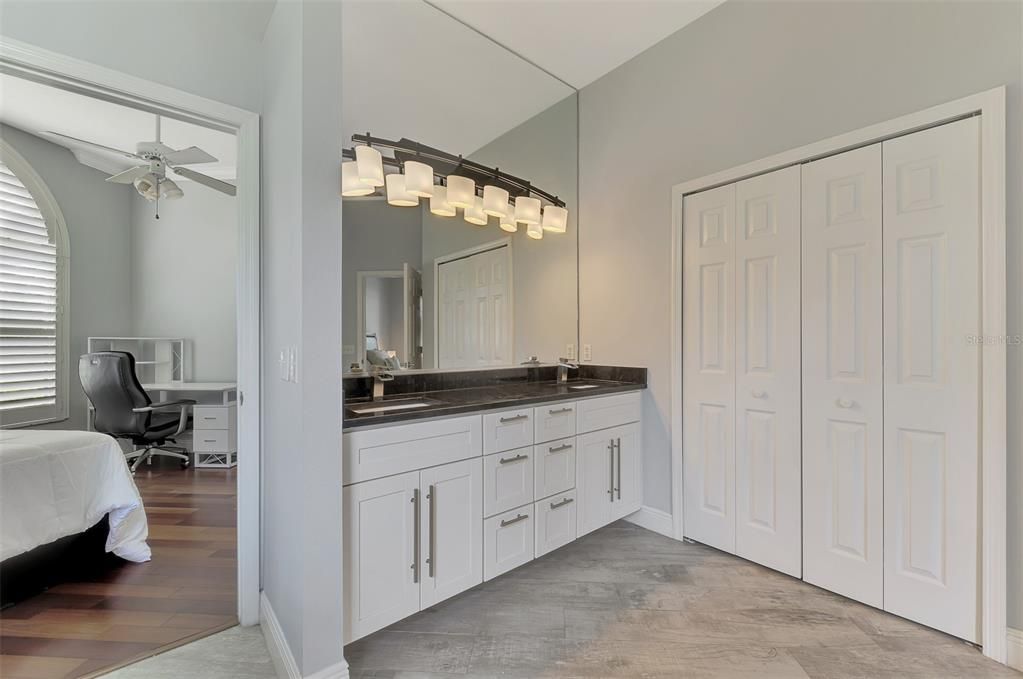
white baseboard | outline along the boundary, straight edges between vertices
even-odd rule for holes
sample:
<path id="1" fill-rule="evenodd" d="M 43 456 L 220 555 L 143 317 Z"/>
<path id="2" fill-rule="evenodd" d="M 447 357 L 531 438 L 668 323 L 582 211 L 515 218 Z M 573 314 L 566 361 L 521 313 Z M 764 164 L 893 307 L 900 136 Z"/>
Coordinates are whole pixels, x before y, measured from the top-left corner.
<path id="1" fill-rule="evenodd" d="M 1007 628 L 1007 664 L 1011 667 L 1018 670 L 1023 671 L 1023 630 Z"/>
<path id="2" fill-rule="evenodd" d="M 261 591 L 260 596 L 260 620 L 261 628 L 279 679 L 348 679 L 349 675 L 347 662 L 342 661 L 305 677 L 300 673 L 294 656 L 291 651 L 279 622 L 267 597 Z"/>
<path id="3" fill-rule="evenodd" d="M 640 510 L 626 517 L 625 520 L 644 528 L 668 537 L 673 538 L 674 529 L 672 516 L 670 513 L 647 506 L 643 506 Z"/>

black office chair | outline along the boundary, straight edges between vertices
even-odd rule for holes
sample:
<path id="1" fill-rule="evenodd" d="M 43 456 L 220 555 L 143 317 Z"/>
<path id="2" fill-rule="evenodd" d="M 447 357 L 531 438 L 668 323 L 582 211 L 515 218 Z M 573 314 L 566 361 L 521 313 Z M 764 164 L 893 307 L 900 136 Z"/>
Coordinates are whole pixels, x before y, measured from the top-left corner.
<path id="1" fill-rule="evenodd" d="M 82 355 L 79 364 L 80 379 L 84 390 L 94 409 L 94 430 L 113 436 L 130 440 L 134 449 L 125 456 L 135 460 L 130 469 L 133 473 L 143 461 L 151 462 L 152 455 L 161 455 L 179 459 L 183 468 L 189 465 L 190 457 L 186 448 L 167 443 L 175 443 L 174 437 L 181 434 L 189 424 L 189 406 L 196 404 L 196 400 L 182 399 L 154 404 L 137 379 L 134 356 L 129 352 L 105 351 Z M 178 408 L 179 412 L 173 415 L 159 413 L 160 410 Z"/>

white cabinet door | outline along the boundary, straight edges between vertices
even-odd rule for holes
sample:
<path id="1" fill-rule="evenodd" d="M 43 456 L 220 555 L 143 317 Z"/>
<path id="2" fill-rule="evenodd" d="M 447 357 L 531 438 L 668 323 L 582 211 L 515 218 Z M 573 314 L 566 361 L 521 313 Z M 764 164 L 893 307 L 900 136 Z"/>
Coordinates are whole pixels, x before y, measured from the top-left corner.
<path id="1" fill-rule="evenodd" d="M 420 587 L 416 574 L 415 537 L 415 518 L 419 513 L 416 504 L 420 475 L 417 471 L 345 487 L 343 491 L 344 523 L 343 558 L 344 562 L 345 629 L 345 643 L 362 637 L 418 611 L 420 607 Z"/>
<path id="2" fill-rule="evenodd" d="M 885 610 L 974 642 L 978 641 L 978 476 L 979 348 L 968 339 L 980 334 L 979 245 L 979 120 L 975 117 L 883 142 L 884 250 L 884 436 Z"/>
<path id="3" fill-rule="evenodd" d="M 483 414 L 483 446 L 484 454 L 488 454 L 520 448 L 532 444 L 534 435 L 533 414 L 533 408 L 523 408 L 523 409 Z"/>
<path id="4" fill-rule="evenodd" d="M 534 471 L 533 448 L 529 447 L 490 455 L 483 458 L 484 499 L 483 516 L 491 516 L 534 501 Z"/>
<path id="5" fill-rule="evenodd" d="M 534 507 L 535 527 L 535 556 L 538 558 L 543 555 L 573 541 L 576 537 L 577 522 L 575 491 L 564 492 L 535 503 Z"/>
<path id="6" fill-rule="evenodd" d="M 420 604 L 425 608 L 474 586 L 482 582 L 482 461 L 478 458 L 422 470 L 420 483 L 425 505 L 421 517 L 421 560 L 423 571 Z"/>
<path id="7" fill-rule="evenodd" d="M 611 521 L 617 520 L 639 510 L 642 505 L 642 481 L 640 425 L 633 423 L 608 430 L 607 435 L 612 436 L 615 446 L 614 485 L 614 501 L 611 506 Z"/>
<path id="8" fill-rule="evenodd" d="M 484 576 L 487 581 L 534 559 L 534 531 L 535 519 L 533 515 L 534 505 L 530 504 L 490 518 L 484 521 L 483 527 L 484 539 Z"/>
<path id="9" fill-rule="evenodd" d="M 577 516 L 577 533 L 579 537 L 609 523 L 612 519 L 612 506 L 614 499 L 612 484 L 615 467 L 615 456 L 612 438 L 605 430 L 577 436 L 576 465 Z"/>
<path id="10" fill-rule="evenodd" d="M 736 555 L 800 578 L 801 557 L 800 260 L 800 168 L 790 167 L 737 183 L 736 188 L 735 245 L 735 304 L 736 374 L 735 389 Z"/>
<path id="11" fill-rule="evenodd" d="M 881 144 L 872 145 L 802 166 L 803 388 L 803 574 L 805 581 L 879 608 L 883 606 L 883 464 Z"/>
<path id="12" fill-rule="evenodd" d="M 689 538 L 729 552 L 735 552 L 734 489 L 735 485 L 734 428 L 735 383 L 734 360 L 734 248 L 735 184 L 688 196 L 684 198 L 683 394 L 684 533 Z"/>
<path id="13" fill-rule="evenodd" d="M 534 498 L 544 498 L 554 494 L 564 492 L 576 486 L 576 438 L 569 438 L 538 445 L 534 447 Z"/>

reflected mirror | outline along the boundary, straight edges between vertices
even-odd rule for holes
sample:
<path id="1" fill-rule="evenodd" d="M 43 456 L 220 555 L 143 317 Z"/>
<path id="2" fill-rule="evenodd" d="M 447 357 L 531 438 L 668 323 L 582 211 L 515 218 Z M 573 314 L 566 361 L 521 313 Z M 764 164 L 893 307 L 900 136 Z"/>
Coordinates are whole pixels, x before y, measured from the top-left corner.
<path id="1" fill-rule="evenodd" d="M 343 202 L 343 359 L 350 370 L 374 365 L 391 369 L 464 369 L 518 365 L 536 356 L 543 364 L 574 356 L 578 344 L 577 179 L 578 108 L 576 91 L 430 5 L 420 1 L 390 2 L 350 0 L 343 4 L 343 122 L 349 175 Z M 356 159 L 353 150 L 369 141 L 367 159 L 380 152 L 383 180 L 373 175 L 373 160 Z M 470 179 L 476 190 L 460 197 L 468 207 L 456 207 L 460 180 L 448 181 L 449 174 Z M 417 187 L 434 194 L 431 199 L 410 194 Z"/>

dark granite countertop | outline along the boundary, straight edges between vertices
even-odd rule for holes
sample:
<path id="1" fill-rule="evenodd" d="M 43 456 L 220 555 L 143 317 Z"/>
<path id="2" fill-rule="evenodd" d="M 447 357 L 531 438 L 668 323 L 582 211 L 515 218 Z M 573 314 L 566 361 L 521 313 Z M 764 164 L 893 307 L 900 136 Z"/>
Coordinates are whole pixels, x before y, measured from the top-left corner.
<path id="1" fill-rule="evenodd" d="M 593 379 L 573 379 L 565 383 L 554 381 L 527 381 L 412 393 L 407 392 L 386 396 L 376 404 L 399 404 L 404 401 L 429 400 L 429 405 L 405 410 L 395 410 L 373 413 L 354 413 L 351 408 L 375 402 L 369 397 L 346 398 L 343 422 L 343 430 L 369 426 L 402 422 L 457 415 L 466 413 L 579 399 L 645 389 L 645 370 L 642 382 Z M 591 384 L 593 388 L 575 389 L 571 387 Z"/>

